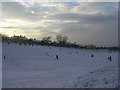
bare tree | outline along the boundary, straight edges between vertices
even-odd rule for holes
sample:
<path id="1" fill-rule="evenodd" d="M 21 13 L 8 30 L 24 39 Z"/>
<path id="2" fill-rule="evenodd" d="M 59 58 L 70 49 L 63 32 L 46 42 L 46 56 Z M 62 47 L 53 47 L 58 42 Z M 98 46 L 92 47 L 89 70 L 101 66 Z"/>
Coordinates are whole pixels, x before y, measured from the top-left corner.
<path id="1" fill-rule="evenodd" d="M 60 34 L 56 35 L 56 38 L 57 42 L 62 43 L 67 43 L 68 37 L 66 36 L 61 35 L 63 34 Z"/>
<path id="2" fill-rule="evenodd" d="M 51 40 L 51 36 L 46 36 L 48 37 L 43 37 L 42 40 L 46 42 L 52 41 Z"/>
<path id="3" fill-rule="evenodd" d="M 57 43 L 58 41 L 60 43 L 62 40 L 62 34 L 59 34 L 57 35 L 56 36 Z"/>
<path id="4" fill-rule="evenodd" d="M 62 38 L 64 43 L 67 43 L 68 37 L 67 36 L 63 36 Z"/>

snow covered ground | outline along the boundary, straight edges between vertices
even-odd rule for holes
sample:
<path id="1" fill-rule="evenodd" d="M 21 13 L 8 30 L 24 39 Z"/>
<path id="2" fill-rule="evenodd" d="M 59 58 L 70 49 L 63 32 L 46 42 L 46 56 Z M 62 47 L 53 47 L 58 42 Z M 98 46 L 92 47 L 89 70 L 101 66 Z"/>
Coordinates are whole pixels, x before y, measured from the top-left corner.
<path id="1" fill-rule="evenodd" d="M 8 44 L 4 43 L 3 46 L 3 57 L 5 54 L 6 58 L 4 60 L 4 57 L 2 63 L 3 67 L 3 80 L 2 84 L 3 88 L 89 88 L 115 88 L 118 84 L 118 52 L 116 52 L 105 50 L 91 50 L 66 48 L 56 47 L 51 47 L 51 50 L 49 47 L 45 46 L 23 46 L 25 45 L 20 46 L 19 44 Z M 110 55 L 112 57 L 112 61 L 111 62 L 107 59 Z M 57 60 L 55 59 L 55 55 L 59 55 L 59 59 Z M 95 55 L 92 59 L 91 54 Z M 47 56 L 46 54 L 47 51 Z"/>

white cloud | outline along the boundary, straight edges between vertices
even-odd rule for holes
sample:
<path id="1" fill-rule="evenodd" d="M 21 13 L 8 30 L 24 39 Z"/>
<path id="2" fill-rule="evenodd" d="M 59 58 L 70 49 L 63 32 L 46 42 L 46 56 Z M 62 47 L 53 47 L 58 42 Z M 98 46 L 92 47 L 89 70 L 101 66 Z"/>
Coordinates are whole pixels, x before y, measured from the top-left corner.
<path id="1" fill-rule="evenodd" d="M 36 11 L 31 11 L 32 14 L 36 13 L 34 12 Z"/>

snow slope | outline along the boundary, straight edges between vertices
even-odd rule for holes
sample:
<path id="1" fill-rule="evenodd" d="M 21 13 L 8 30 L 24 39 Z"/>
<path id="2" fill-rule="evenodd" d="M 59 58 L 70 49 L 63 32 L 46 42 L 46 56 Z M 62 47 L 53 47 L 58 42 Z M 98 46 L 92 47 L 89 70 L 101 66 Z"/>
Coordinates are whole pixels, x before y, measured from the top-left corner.
<path id="1" fill-rule="evenodd" d="M 72 82 L 72 83 L 65 87 L 74 88 L 102 88 L 100 87 L 105 88 L 103 87 L 108 88 L 117 88 L 118 86 L 118 75 L 117 77 L 118 73 L 117 72 L 118 70 L 114 65 L 110 66 L 112 65 L 105 67 L 89 73 L 83 76 L 80 76 L 73 81 Z M 112 73 L 117 73 L 117 75 L 115 74 Z"/>
<path id="2" fill-rule="evenodd" d="M 85 87 L 83 86 L 90 87 L 106 88 L 108 87 L 113 88 L 117 86 L 117 78 L 118 74 L 117 70 L 118 56 L 118 52 L 113 52 L 105 50 L 86 50 L 65 48 L 55 47 L 51 47 L 51 50 L 49 47 L 45 46 L 23 46 L 25 45 L 20 46 L 19 44 L 9 44 L 4 43 L 3 46 L 3 57 L 5 54 L 6 58 L 7 59 L 3 59 L 3 80 L 2 84 L 3 88 L 63 88 L 68 87 L 72 88 Z M 86 85 L 86 82 L 90 83 L 94 78 L 96 83 L 92 82 L 92 86 Z M 107 59 L 110 55 L 112 57 L 112 61 L 111 62 Z M 55 55 L 59 55 L 59 59 L 57 60 L 55 59 Z M 109 83 L 105 84 L 106 79 L 106 77 Z M 91 57 L 91 54 L 94 54 L 94 58 Z M 49 55 L 46 55 L 46 51 L 47 53 Z M 104 72 L 99 72 L 102 70 Z M 69 54 L 71 51 L 71 55 Z M 78 53 L 75 52 L 78 51 Z"/>

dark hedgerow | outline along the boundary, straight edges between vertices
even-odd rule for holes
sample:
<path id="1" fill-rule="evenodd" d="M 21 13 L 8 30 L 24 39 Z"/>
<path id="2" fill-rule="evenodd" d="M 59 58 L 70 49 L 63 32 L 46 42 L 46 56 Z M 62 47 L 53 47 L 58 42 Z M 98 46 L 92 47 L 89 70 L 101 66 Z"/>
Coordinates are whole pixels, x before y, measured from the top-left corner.
<path id="1" fill-rule="evenodd" d="M 23 36 L 19 35 L 21 36 L 16 36 L 14 35 L 13 37 L 9 37 L 6 35 L 0 34 L 2 37 L 2 42 L 5 42 L 9 44 L 12 43 L 18 43 L 20 45 L 26 45 L 24 46 L 30 45 L 34 46 L 34 45 L 49 46 L 56 46 L 63 47 L 74 48 L 78 49 L 76 48 L 81 49 L 93 49 L 91 50 L 96 49 L 106 49 L 116 51 L 116 50 L 120 50 L 120 48 L 118 47 L 98 47 L 94 45 L 80 45 L 76 44 L 76 42 L 73 43 L 67 42 L 67 38 L 68 40 L 67 36 L 63 36 L 63 37 L 61 40 L 60 36 L 61 38 L 62 36 L 59 35 L 58 37 L 57 35 L 57 41 L 59 42 L 49 40 L 52 38 L 49 36 L 50 38 L 47 37 L 40 41 L 41 40 L 31 39 L 26 38 L 28 37 Z"/>

